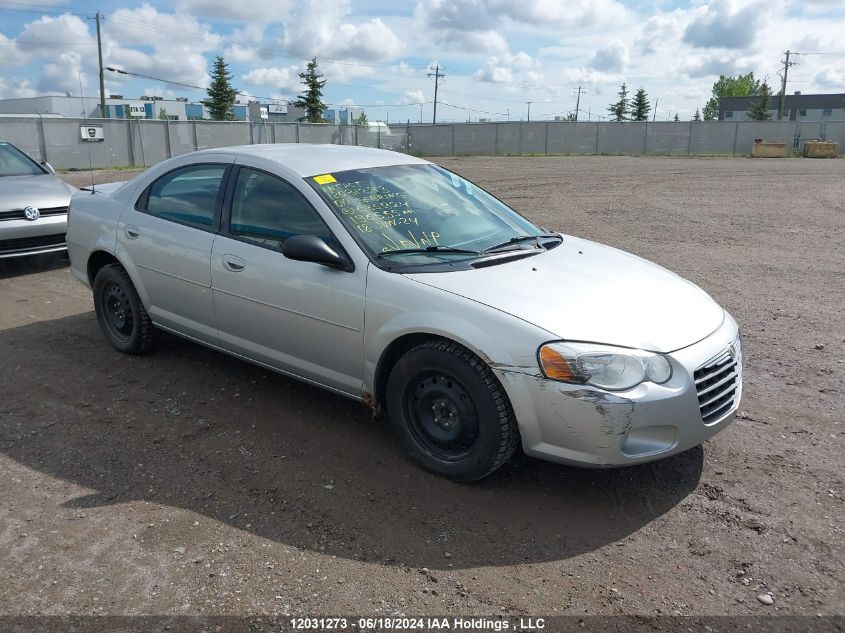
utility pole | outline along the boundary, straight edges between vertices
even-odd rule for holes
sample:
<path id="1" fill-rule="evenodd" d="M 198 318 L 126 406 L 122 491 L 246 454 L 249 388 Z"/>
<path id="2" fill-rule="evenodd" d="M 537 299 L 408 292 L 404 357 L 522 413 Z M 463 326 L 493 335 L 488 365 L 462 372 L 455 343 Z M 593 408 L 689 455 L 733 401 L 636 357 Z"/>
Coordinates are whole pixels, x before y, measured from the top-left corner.
<path id="1" fill-rule="evenodd" d="M 658 96 L 655 100 L 655 102 L 653 114 L 653 122 L 656 121 L 657 109 L 657 107 L 659 102 L 659 98 Z"/>
<path id="2" fill-rule="evenodd" d="M 777 119 L 782 121 L 784 108 L 786 92 L 788 69 L 796 63 L 789 61 L 791 52 L 788 49 L 785 53 L 785 59 L 781 61 L 784 65 L 782 80 L 781 94 L 779 104 L 778 115 Z"/>
<path id="3" fill-rule="evenodd" d="M 578 89 L 576 104 L 575 117 L 575 121 L 578 122 L 578 117 L 580 110 L 580 98 L 581 94 L 586 94 L 586 91 L 582 91 L 581 85 L 579 85 L 577 91 Z"/>
<path id="4" fill-rule="evenodd" d="M 532 103 L 532 101 L 526 101 L 527 105 L 527 122 L 530 122 L 530 107 Z"/>
<path id="5" fill-rule="evenodd" d="M 436 64 L 434 73 L 430 72 L 426 75 L 430 78 L 434 75 L 435 81 L 434 95 L 433 110 L 433 125 L 437 124 L 436 123 L 437 99 L 438 88 L 440 81 L 446 76 L 440 71 L 444 69 L 438 64 Z"/>
<path id="6" fill-rule="evenodd" d="M 102 19 L 104 18 L 99 11 L 92 17 L 87 18 L 96 20 L 97 41 L 98 47 L 99 73 L 100 105 L 100 114 L 101 118 L 109 118 L 105 103 L 104 74 L 100 24 Z"/>
<path id="7" fill-rule="evenodd" d="M 423 104 L 421 103 L 419 104 L 420 110 L 420 124 L 422 124 L 423 120 Z"/>

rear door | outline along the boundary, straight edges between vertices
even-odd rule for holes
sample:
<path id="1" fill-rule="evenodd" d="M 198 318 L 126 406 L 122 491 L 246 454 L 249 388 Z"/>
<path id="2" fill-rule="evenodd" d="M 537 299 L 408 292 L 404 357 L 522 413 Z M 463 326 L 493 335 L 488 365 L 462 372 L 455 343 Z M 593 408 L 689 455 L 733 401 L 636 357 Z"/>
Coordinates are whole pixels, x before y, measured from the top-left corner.
<path id="1" fill-rule="evenodd" d="M 185 165 L 160 176 L 141 193 L 133 208 L 124 213 L 118 225 L 118 240 L 137 269 L 149 300 L 149 314 L 156 324 L 208 343 L 217 344 L 217 327 L 211 291 L 210 258 L 216 231 L 219 227 L 224 184 L 231 166 L 230 157 L 228 163 L 211 159 L 207 162 Z"/>
<path id="2" fill-rule="evenodd" d="M 293 235 L 316 235 L 337 249 L 342 248 L 316 209 L 294 185 L 275 174 L 251 166 L 236 166 L 231 176 L 220 233 L 213 245 L 211 269 L 214 302 L 220 333 L 220 345 L 229 350 L 295 375 L 357 397 L 362 393 L 364 298 L 367 266 L 358 266 L 350 273 L 318 264 L 287 259 L 281 252 L 284 241 Z"/>

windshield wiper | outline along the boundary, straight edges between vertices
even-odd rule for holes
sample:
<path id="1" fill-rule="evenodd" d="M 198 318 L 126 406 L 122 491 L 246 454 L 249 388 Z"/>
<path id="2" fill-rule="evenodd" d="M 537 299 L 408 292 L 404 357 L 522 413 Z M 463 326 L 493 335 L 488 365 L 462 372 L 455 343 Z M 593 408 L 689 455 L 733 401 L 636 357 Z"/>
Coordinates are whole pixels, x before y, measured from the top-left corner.
<path id="1" fill-rule="evenodd" d="M 409 248 L 383 252 L 378 254 L 377 257 L 383 257 L 395 255 L 414 254 L 439 253 L 462 253 L 475 255 L 479 255 L 480 251 L 437 245 L 439 246 L 430 246 L 423 248 Z"/>
<path id="2" fill-rule="evenodd" d="M 562 239 L 559 234 L 545 233 L 547 234 L 531 235 L 527 235 L 515 236 L 504 242 L 494 245 L 483 250 L 484 253 L 495 252 L 499 249 L 502 249 L 511 245 L 530 240 L 536 240 L 539 246 L 539 240 L 544 239 Z"/>

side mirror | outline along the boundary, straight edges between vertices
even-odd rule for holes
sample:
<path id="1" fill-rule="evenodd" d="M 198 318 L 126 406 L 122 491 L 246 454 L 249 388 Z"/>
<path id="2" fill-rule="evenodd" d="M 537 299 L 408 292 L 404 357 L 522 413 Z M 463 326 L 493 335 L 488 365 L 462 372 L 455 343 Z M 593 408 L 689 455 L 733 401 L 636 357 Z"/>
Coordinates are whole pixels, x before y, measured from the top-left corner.
<path id="1" fill-rule="evenodd" d="M 42 167 L 46 169 L 49 173 L 54 174 L 56 173 L 54 169 L 48 162 L 44 161 L 40 163 Z"/>
<path id="2" fill-rule="evenodd" d="M 354 267 L 352 263 L 346 256 L 339 253 L 333 248 L 315 235 L 297 235 L 286 240 L 282 247 L 282 254 L 289 259 L 316 263 L 348 272 L 354 271 Z"/>

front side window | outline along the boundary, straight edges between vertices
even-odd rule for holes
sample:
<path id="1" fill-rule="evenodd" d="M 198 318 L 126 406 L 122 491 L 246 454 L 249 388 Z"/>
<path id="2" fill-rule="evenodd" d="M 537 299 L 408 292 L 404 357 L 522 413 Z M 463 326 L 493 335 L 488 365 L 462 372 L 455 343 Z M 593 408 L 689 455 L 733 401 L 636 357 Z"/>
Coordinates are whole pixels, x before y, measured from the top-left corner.
<path id="1" fill-rule="evenodd" d="M 161 177 L 150 186 L 146 196 L 146 202 L 143 210 L 150 214 L 166 219 L 201 228 L 212 228 L 221 183 L 227 167 L 223 165 L 213 164 L 202 164 L 177 169 Z"/>
<path id="2" fill-rule="evenodd" d="M 372 255 L 382 258 L 408 254 L 402 261 L 407 264 L 429 264 L 434 259 L 446 260 L 467 259 L 515 238 L 537 235 L 541 230 L 516 212 L 477 186 L 455 174 L 434 165 L 396 165 L 319 175 L 308 179 L 354 235 L 358 236 Z M 415 255 L 414 250 L 425 251 Z"/>
<path id="3" fill-rule="evenodd" d="M 286 239 L 298 235 L 316 235 L 328 243 L 331 239 L 330 231 L 316 211 L 308 202 L 292 185 L 270 174 L 249 168 L 241 168 L 238 175 L 232 202 L 229 230 L 231 234 L 252 242 L 275 249 L 280 249 Z"/>
<path id="4" fill-rule="evenodd" d="M 45 171 L 36 163 L 26 155 L 14 146 L 5 142 L 0 142 L 0 176 L 44 175 Z"/>

